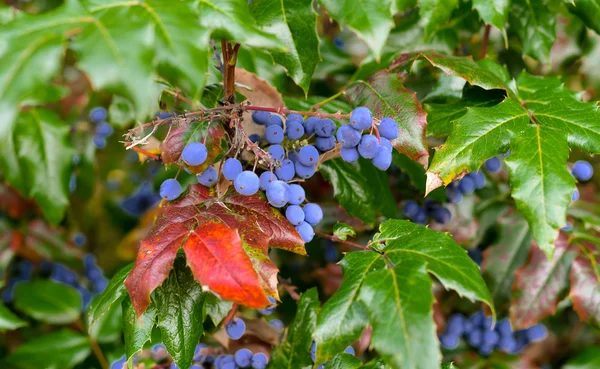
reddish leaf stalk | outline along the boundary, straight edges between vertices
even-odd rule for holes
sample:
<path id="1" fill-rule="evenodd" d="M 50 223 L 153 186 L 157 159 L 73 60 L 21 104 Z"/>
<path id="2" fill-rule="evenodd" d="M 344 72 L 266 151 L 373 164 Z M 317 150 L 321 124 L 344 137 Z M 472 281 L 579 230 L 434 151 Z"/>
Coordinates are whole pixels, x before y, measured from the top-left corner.
<path id="1" fill-rule="evenodd" d="M 487 49 L 491 27 L 489 24 L 485 26 L 484 31 L 480 55 L 480 59 L 484 59 L 485 58 L 487 53 Z"/>
<path id="2" fill-rule="evenodd" d="M 349 241 L 345 240 L 343 240 L 335 236 L 320 232 L 315 232 L 316 235 L 320 237 L 329 239 L 335 242 L 345 244 L 353 247 L 358 248 L 365 250 L 370 250 L 370 247 Z"/>
<path id="3" fill-rule="evenodd" d="M 317 112 L 308 112 L 291 110 L 286 108 L 281 107 L 277 108 L 256 106 L 249 105 L 242 107 L 243 110 L 272 112 L 285 115 L 290 114 L 297 114 L 305 116 L 315 116 L 321 118 L 346 119 L 350 119 L 350 114 L 341 114 L 341 112 L 335 113 L 333 114 Z"/>
<path id="4" fill-rule="evenodd" d="M 228 324 L 234 317 L 236 313 L 238 308 L 238 304 L 234 303 L 230 311 L 223 321 L 223 324 L 224 326 Z"/>

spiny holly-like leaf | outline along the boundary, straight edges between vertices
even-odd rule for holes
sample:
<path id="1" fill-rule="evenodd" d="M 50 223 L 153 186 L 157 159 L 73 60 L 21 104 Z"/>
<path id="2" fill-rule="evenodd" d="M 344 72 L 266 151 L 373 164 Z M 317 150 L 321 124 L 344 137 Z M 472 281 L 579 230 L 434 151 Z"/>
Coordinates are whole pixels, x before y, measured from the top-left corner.
<path id="1" fill-rule="evenodd" d="M 512 195 L 518 207 L 530 224 L 531 230 L 540 248 L 550 257 L 553 252 L 554 243 L 560 228 L 566 224 L 566 211 L 571 199 L 572 194 L 575 189 L 575 180 L 565 166 L 569 152 L 565 132 L 547 126 L 535 125 L 525 125 L 511 142 L 511 154 L 506 160 L 510 175 L 510 182 L 512 189 Z"/>
<path id="2" fill-rule="evenodd" d="M 271 54 L 276 62 L 286 68 L 288 74 L 307 94 L 311 79 L 316 67 L 320 60 L 319 47 L 319 41 L 316 30 L 316 14 L 313 8 L 313 0 L 285 0 L 281 1 L 271 0 L 256 0 L 250 3 L 250 8 L 258 23 L 266 32 L 277 35 L 279 40 L 286 46 L 286 51 L 272 51 Z"/>
<path id="3" fill-rule="evenodd" d="M 510 6 L 510 0 L 473 0 L 473 6 L 478 12 L 483 21 L 487 24 L 491 24 L 499 29 L 503 29 L 508 19 L 508 13 Z"/>
<path id="4" fill-rule="evenodd" d="M 596 324 L 600 324 L 600 269 L 598 265 L 600 258 L 596 258 L 592 263 L 593 254 L 588 257 L 580 255 L 573 262 L 569 276 L 570 282 L 570 296 L 574 309 L 578 314 L 582 321 L 591 322 Z"/>
<path id="5" fill-rule="evenodd" d="M 180 368 L 189 368 L 192 362 L 196 345 L 204 332 L 203 323 L 206 315 L 204 305 L 206 294 L 202 291 L 202 287 L 197 283 L 182 257 L 177 258 L 168 278 L 161 287 L 157 289 L 154 295 L 156 306 L 157 325 L 160 329 L 163 342 L 174 361 Z"/>
<path id="6" fill-rule="evenodd" d="M 516 270 L 526 261 L 532 239 L 527 222 L 521 217 L 516 215 L 500 221 L 499 238 L 496 244 L 486 249 L 483 254 L 482 270 L 487 280 L 492 296 L 495 307 L 499 310 L 503 309 L 510 300 L 511 292 L 511 287 L 513 283 Z"/>
<path id="7" fill-rule="evenodd" d="M 424 264 L 417 260 L 406 260 L 397 263 L 393 269 L 388 269 L 369 274 L 366 278 L 360 290 L 360 300 L 366 305 L 373 330 L 371 344 L 383 358 L 388 365 L 395 369 L 427 369 L 437 367 L 441 360 L 435 328 L 432 317 L 433 296 L 431 290 L 432 283 Z"/>
<path id="8" fill-rule="evenodd" d="M 312 340 L 311 335 L 315 328 L 316 324 L 319 302 L 317 289 L 313 288 L 303 293 L 298 303 L 298 308 L 294 320 L 289 328 L 287 335 L 286 340 L 274 350 L 271 362 L 269 367 L 285 369 L 305 368 L 312 365 L 312 360 L 310 354 L 310 348 Z"/>
<path id="9" fill-rule="evenodd" d="M 114 275 L 103 292 L 95 297 L 92 301 L 88 309 L 88 329 L 92 329 L 104 315 L 108 313 L 112 310 L 120 307 L 121 301 L 128 295 L 124 283 L 126 278 L 132 269 L 133 264 L 129 264 Z"/>
<path id="10" fill-rule="evenodd" d="M 337 222 L 334 226 L 333 229 L 334 236 L 335 236 L 340 239 L 345 240 L 346 240 L 348 236 L 355 236 L 356 234 L 355 230 L 349 225 L 344 223 Z"/>
<path id="11" fill-rule="evenodd" d="M 394 23 L 391 11 L 392 0 L 321 0 L 321 4 L 325 7 L 329 15 L 343 26 L 347 26 L 355 32 L 359 37 L 363 39 L 375 55 L 378 60 L 381 55 L 382 51 L 389 34 L 394 25 Z"/>
<path id="12" fill-rule="evenodd" d="M 358 339 L 366 326 L 368 318 L 367 311 L 363 303 L 358 299 L 360 287 L 367 276 L 371 273 L 384 268 L 386 264 L 378 253 L 370 251 L 359 251 L 346 254 L 340 263 L 343 269 L 344 277 L 341 285 L 334 295 L 323 305 L 318 318 L 314 336 L 317 343 L 317 363 L 324 362 L 342 351 L 349 345 Z"/>
<path id="13" fill-rule="evenodd" d="M 16 308 L 35 319 L 52 324 L 66 324 L 71 323 L 78 319 L 80 314 L 82 301 L 81 295 L 73 288 L 64 284 L 45 280 L 35 280 L 16 284 L 14 303 Z"/>
<path id="14" fill-rule="evenodd" d="M 252 17 L 246 0 L 201 0 L 196 2 L 200 20 L 201 26 L 212 30 L 213 38 L 237 41 L 252 46 L 284 50 L 285 46 L 275 35 L 260 30 L 256 25 Z"/>
<path id="15" fill-rule="evenodd" d="M 567 4 L 569 10 L 573 13 L 580 17 L 587 26 L 595 31 L 596 33 L 600 34 L 600 0 L 570 0 Z"/>
<path id="16" fill-rule="evenodd" d="M 348 163 L 338 158 L 320 164 L 319 169 L 323 176 L 334 187 L 334 195 L 337 199 L 342 207 L 350 214 L 369 224 L 374 224 L 376 217 L 379 213 L 392 218 L 396 214 L 395 202 L 388 182 L 388 178 L 386 173 L 375 168 L 372 163 L 362 158 L 353 163 Z"/>
<path id="17" fill-rule="evenodd" d="M 450 18 L 454 9 L 458 6 L 458 0 L 447 0 L 443 1 L 431 0 L 419 0 L 419 13 L 421 17 L 422 24 L 424 25 L 425 33 L 426 38 L 431 36 L 447 22 Z"/>
<path id="18" fill-rule="evenodd" d="M 480 274 L 478 266 L 474 263 L 463 248 L 458 245 L 450 235 L 432 230 L 426 227 L 402 220 L 387 220 L 380 225 L 380 232 L 373 237 L 373 241 L 377 243 L 373 246 L 385 254 L 394 263 L 409 260 L 418 261 L 426 265 L 428 271 L 435 275 L 446 288 L 455 290 L 459 295 L 464 296 L 472 300 L 478 300 L 484 302 L 493 310 L 492 298 Z"/>
<path id="19" fill-rule="evenodd" d="M 534 244 L 531 248 L 528 261 L 525 265 L 517 271 L 513 288 L 519 294 L 511 301 L 510 318 L 513 329 L 525 329 L 535 324 L 545 317 L 554 313 L 560 300 L 568 285 L 569 270 L 576 253 L 568 248 L 567 235 L 562 234 L 556 241 L 554 257 L 551 261 L 545 256 L 541 249 Z"/>
<path id="20" fill-rule="evenodd" d="M 354 356 L 346 353 L 342 353 L 337 355 L 325 364 L 325 369 L 358 369 L 362 367 L 362 363 L 359 359 Z"/>
<path id="21" fill-rule="evenodd" d="M 556 13 L 550 9 L 544 0 L 512 0 L 512 6 L 510 12 L 510 25 L 519 36 L 523 44 L 524 54 L 528 55 L 546 64 L 550 63 L 550 50 L 556 38 L 555 23 L 556 25 Z"/>
<path id="22" fill-rule="evenodd" d="M 399 136 L 393 143 L 394 147 L 400 152 L 419 162 L 426 168 L 428 160 L 428 151 L 425 143 L 426 115 L 414 92 L 407 90 L 397 74 L 383 71 L 374 75 L 367 81 L 358 81 L 350 85 L 347 91 L 347 95 L 354 106 L 366 106 L 370 108 L 376 118 L 391 117 L 399 124 Z"/>
<path id="23" fill-rule="evenodd" d="M 18 347 L 17 349 L 0 361 L 0 367 L 6 368 L 23 369 L 45 368 L 50 369 L 69 369 L 82 362 L 89 356 L 91 350 L 89 339 L 83 335 L 67 329 L 57 331 L 45 334 L 26 342 Z"/>
<path id="24" fill-rule="evenodd" d="M 0 139 L 2 143 L 0 150 L 0 165 L 9 182 L 19 190 L 23 195 L 34 198 L 41 208 L 46 218 L 53 223 L 57 223 L 63 218 L 68 202 L 68 183 L 71 172 L 73 150 L 69 137 L 69 127 L 52 111 L 40 109 L 31 109 L 25 113 L 21 114 L 12 126 L 8 121 L 0 125 Z"/>
<path id="25" fill-rule="evenodd" d="M 183 247 L 190 267 L 197 281 L 204 285 L 209 286 L 224 299 L 235 301 L 248 301 L 251 305 L 263 306 L 268 304 L 267 297 L 264 292 L 259 278 L 248 255 L 244 251 L 241 238 L 236 229 L 232 229 L 218 221 L 208 220 L 189 235 Z"/>
<path id="26" fill-rule="evenodd" d="M 132 360 L 133 356 L 138 352 L 143 349 L 144 344 L 150 340 L 152 331 L 155 325 L 157 312 L 155 304 L 151 304 L 138 320 L 134 307 L 129 299 L 125 299 L 122 303 L 123 319 L 123 332 L 124 336 L 126 357 L 128 362 Z"/>
<path id="27" fill-rule="evenodd" d="M 20 318 L 12 312 L 2 303 L 0 303 L 0 332 L 7 330 L 13 330 L 17 329 L 21 327 L 27 326 L 28 323 Z"/>
<path id="28" fill-rule="evenodd" d="M 208 156 L 204 163 L 198 166 L 188 167 L 189 170 L 194 173 L 201 173 L 209 166 L 221 159 L 225 153 L 228 147 L 225 131 L 220 124 L 210 124 L 207 122 L 191 122 L 181 119 L 176 124 L 170 131 L 167 137 L 161 143 L 161 157 L 164 163 L 169 164 L 178 161 L 184 148 L 188 143 L 195 142 L 203 142 L 207 148 Z"/>
<path id="29" fill-rule="evenodd" d="M 277 297 L 277 292 L 275 287 L 277 268 L 268 258 L 268 247 L 275 247 L 305 255 L 304 243 L 295 229 L 282 215 L 278 210 L 271 207 L 260 195 L 244 196 L 231 192 L 218 199 L 214 190 L 200 185 L 190 185 L 188 190 L 179 200 L 168 203 L 161 208 L 155 224 L 148 237 L 141 243 L 136 262 L 130 275 L 125 282 L 138 316 L 143 312 L 150 302 L 149 294 L 166 279 L 176 254 L 185 239 L 184 246 L 192 272 L 200 282 L 212 290 L 225 295 L 237 303 L 253 307 L 263 307 L 268 304 L 266 295 Z M 228 273 L 206 273 L 218 266 L 217 261 L 223 261 L 223 257 L 234 258 L 240 262 L 239 270 L 233 269 L 233 262 L 225 260 L 227 264 L 219 267 L 227 269 Z M 236 274 L 242 272 L 246 279 L 242 285 Z M 194 259 L 194 254 L 203 255 L 208 259 L 200 260 Z M 257 284 L 262 288 L 262 294 L 256 291 Z M 249 298 L 248 291 L 252 291 L 253 298 Z M 255 270 L 250 271 L 248 261 Z M 205 272 L 196 268 L 208 268 Z"/>

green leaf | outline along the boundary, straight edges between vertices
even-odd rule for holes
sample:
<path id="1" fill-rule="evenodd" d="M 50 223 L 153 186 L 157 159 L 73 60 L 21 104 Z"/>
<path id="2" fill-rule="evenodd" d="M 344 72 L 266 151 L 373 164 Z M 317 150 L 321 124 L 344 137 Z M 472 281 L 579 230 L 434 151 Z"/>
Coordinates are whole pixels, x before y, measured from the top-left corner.
<path id="1" fill-rule="evenodd" d="M 366 223 L 372 224 L 375 222 L 376 216 L 380 212 L 389 217 L 393 217 L 396 213 L 395 202 L 390 189 L 386 173 L 375 168 L 372 163 L 362 158 L 358 161 L 353 163 L 348 163 L 338 158 L 320 164 L 319 169 L 323 176 L 334 187 L 334 195 L 348 213 L 360 219 Z"/>
<path id="2" fill-rule="evenodd" d="M 110 343 L 120 338 L 123 328 L 123 324 L 122 309 L 117 304 L 117 308 L 109 310 L 106 314 L 102 315 L 93 327 L 88 329 L 90 337 L 94 338 L 97 343 Z"/>
<path id="3" fill-rule="evenodd" d="M 432 283 L 423 263 L 415 259 L 399 261 L 394 268 L 376 272 L 368 275 L 360 291 L 360 299 L 366 305 L 373 330 L 371 344 L 374 348 L 393 369 L 427 369 L 437 367 L 441 359 L 438 341 L 432 316 L 433 296 L 431 292 Z"/>
<path id="4" fill-rule="evenodd" d="M 163 341 L 174 361 L 179 367 L 184 368 L 191 366 L 196 345 L 204 332 L 203 323 L 206 315 L 204 306 L 205 298 L 202 288 L 194 278 L 190 270 L 185 264 L 185 259 L 180 257 L 175 260 L 174 267 L 169 276 L 160 287 L 155 290 L 154 295 L 157 312 L 157 324 L 160 329 Z"/>
<path id="5" fill-rule="evenodd" d="M 272 51 L 271 54 L 276 62 L 286 68 L 288 74 L 307 94 L 314 71 L 321 58 L 319 52 L 319 40 L 316 30 L 316 14 L 313 8 L 313 0 L 256 0 L 250 3 L 250 8 L 259 25 L 268 33 L 277 35 L 279 39 L 286 47 L 286 51 Z"/>
<path id="6" fill-rule="evenodd" d="M 89 356 L 91 349 L 88 339 L 82 335 L 66 329 L 45 334 L 31 340 L 18 347 L 15 351 L 0 361 L 0 367 L 19 369 L 37 369 L 41 368 L 50 369 L 69 369 L 82 362 Z"/>
<path id="7" fill-rule="evenodd" d="M 346 254 L 340 263 L 342 267 L 344 277 L 341 285 L 334 295 L 323 305 L 318 318 L 314 336 L 317 343 L 317 362 L 321 363 L 341 352 L 349 345 L 358 339 L 366 326 L 368 317 L 364 304 L 358 300 L 359 289 L 367 276 L 375 271 L 385 268 L 386 264 L 378 253 L 371 251 L 359 251 Z"/>
<path id="8" fill-rule="evenodd" d="M 487 281 L 490 289 L 495 307 L 499 310 L 504 308 L 510 300 L 511 294 L 511 289 L 514 279 L 516 270 L 521 267 L 526 260 L 532 240 L 528 225 L 524 219 L 518 215 L 514 215 L 506 219 L 500 220 L 499 238 L 495 244 L 484 251 L 483 256 L 482 270 Z"/>
<path id="9" fill-rule="evenodd" d="M 592 29 L 597 33 L 600 34 L 600 0 L 571 0 L 567 2 L 568 9 L 582 19 L 586 26 Z"/>
<path id="10" fill-rule="evenodd" d="M 22 282 L 16 285 L 14 300 L 15 308 L 38 320 L 53 324 L 67 324 L 76 321 L 79 317 L 81 309 L 82 301 L 81 295 L 73 288 L 64 284 L 52 282 L 47 280 L 36 280 L 38 281 Z"/>
<path id="11" fill-rule="evenodd" d="M 555 23 L 556 25 L 556 13 L 549 9 L 544 0 L 512 0 L 512 7 L 510 13 L 510 22 L 511 28 L 514 28 L 523 43 L 523 53 L 532 57 L 546 64 L 550 64 L 550 52 L 556 38 Z"/>
<path id="12" fill-rule="evenodd" d="M 1 124 L 9 130 L 0 134 L 3 144 L 0 142 L 0 165 L 9 182 L 26 196 L 34 198 L 41 208 L 46 218 L 53 223 L 57 223 L 63 218 L 68 202 L 68 183 L 71 172 L 73 150 L 69 137 L 69 127 L 53 112 L 46 110 L 29 109 L 26 113 L 21 114 L 14 125 Z"/>
<path id="13" fill-rule="evenodd" d="M 569 296 L 573 304 L 573 308 L 579 316 L 581 321 L 600 325 L 600 270 L 598 266 L 600 258 L 593 255 L 579 255 L 573 262 L 569 278 L 570 284 Z"/>
<path id="14" fill-rule="evenodd" d="M 364 365 L 363 366 L 362 368 L 365 369 L 385 369 L 390 368 L 386 366 L 384 361 L 381 358 L 377 357 L 372 360 Z"/>
<path id="15" fill-rule="evenodd" d="M 553 128 L 539 125 L 526 125 L 517 135 L 511 143 L 511 155 L 507 156 L 506 163 L 509 169 L 512 194 L 517 206 L 529 223 L 533 234 L 541 249 L 551 258 L 555 241 L 558 236 L 558 230 L 566 224 L 566 211 L 571 199 L 572 194 L 575 189 L 575 179 L 569 172 L 565 164 L 568 158 L 569 152 L 565 133 Z"/>
<path id="16" fill-rule="evenodd" d="M 334 225 L 333 230 L 334 236 L 335 236 L 340 239 L 345 240 L 346 240 L 348 236 L 355 237 L 356 233 L 353 228 L 349 225 L 345 223 L 342 223 L 338 222 Z"/>
<path id="17" fill-rule="evenodd" d="M 415 93 L 406 89 L 396 73 L 381 72 L 376 74 L 367 81 L 358 81 L 351 84 L 346 91 L 347 97 L 354 106 L 366 106 L 370 108 L 375 118 L 392 117 L 399 125 L 399 137 L 392 142 L 394 146 L 399 152 L 408 156 L 426 167 L 428 160 L 428 151 L 425 143 L 426 115 L 416 97 Z"/>
<path id="18" fill-rule="evenodd" d="M 425 37 L 427 38 L 434 34 L 438 30 L 445 25 L 450 18 L 454 9 L 458 7 L 458 0 L 447 0 L 443 1 L 431 0 L 419 0 L 419 13 L 421 17 L 421 21 L 424 26 L 425 32 Z"/>
<path id="19" fill-rule="evenodd" d="M 205 299 L 206 313 L 211 319 L 215 326 L 218 326 L 221 322 L 227 315 L 232 308 L 233 302 L 226 300 L 221 299 L 213 294 L 207 294 Z"/>
<path id="20" fill-rule="evenodd" d="M 0 331 L 10 330 L 14 330 L 28 325 L 28 323 L 20 318 L 12 312 L 2 303 L 0 303 Z"/>
<path id="21" fill-rule="evenodd" d="M 320 2 L 325 8 L 328 14 L 342 26 L 347 26 L 363 39 L 375 55 L 376 59 L 380 59 L 385 43 L 394 24 L 391 11 L 392 5 L 392 0 L 321 0 Z"/>
<path id="22" fill-rule="evenodd" d="M 155 304 L 151 304 L 138 320 L 136 314 L 130 299 L 126 299 L 122 301 L 123 321 L 123 330 L 125 342 L 125 347 L 126 357 L 129 362 L 135 354 L 143 348 L 145 343 L 151 339 L 151 334 L 156 322 L 157 310 Z"/>
<path id="23" fill-rule="evenodd" d="M 303 293 L 299 301 L 295 318 L 288 330 L 286 340 L 273 351 L 270 367 L 281 369 L 285 368 L 289 369 L 302 368 L 313 365 L 310 355 L 310 348 L 312 341 L 312 333 L 315 329 L 319 304 L 318 292 L 315 287 Z"/>
<path id="24" fill-rule="evenodd" d="M 362 362 L 351 354 L 341 353 L 332 358 L 331 360 L 326 363 L 324 369 L 357 369 L 362 367 Z"/>
<path id="25" fill-rule="evenodd" d="M 452 363 L 445 363 L 447 364 L 442 364 L 441 368 L 444 369 L 460 369 L 457 367 Z"/>
<path id="26" fill-rule="evenodd" d="M 561 369 L 594 369 L 600 367 L 600 348 L 596 347 L 589 347 L 568 361 Z"/>
<path id="27" fill-rule="evenodd" d="M 127 291 L 124 284 L 124 281 L 130 272 L 133 266 L 133 263 L 130 264 L 123 268 L 113 276 L 109 283 L 103 292 L 95 297 L 92 301 L 89 307 L 87 316 L 88 320 L 88 329 L 92 330 L 96 324 L 100 321 L 105 314 L 110 314 L 111 310 L 119 309 L 121 301 L 127 296 Z"/>
<path id="28" fill-rule="evenodd" d="M 436 276 L 446 288 L 455 290 L 459 295 L 464 296 L 472 300 L 478 300 L 484 302 L 494 311 L 491 295 L 480 274 L 479 268 L 470 258 L 464 249 L 457 245 L 453 238 L 445 233 L 438 232 L 405 220 L 387 220 L 380 225 L 380 232 L 373 237 L 374 247 L 385 253 L 393 263 L 414 260 L 426 264 L 427 270 Z M 381 241 L 385 241 L 385 245 L 381 245 Z"/>
<path id="29" fill-rule="evenodd" d="M 212 30 L 212 34 L 213 38 L 236 41 L 246 44 L 250 46 L 284 50 L 286 46 L 278 39 L 276 35 L 261 30 L 255 25 L 246 0 L 200 0 L 197 2 L 197 9 L 200 16 L 200 22 L 201 26 Z"/>
<path id="30" fill-rule="evenodd" d="M 510 0 L 473 0 L 473 6 L 478 12 L 483 21 L 487 24 L 490 24 L 501 30 L 503 29 L 508 19 L 508 13 L 510 5 Z"/>

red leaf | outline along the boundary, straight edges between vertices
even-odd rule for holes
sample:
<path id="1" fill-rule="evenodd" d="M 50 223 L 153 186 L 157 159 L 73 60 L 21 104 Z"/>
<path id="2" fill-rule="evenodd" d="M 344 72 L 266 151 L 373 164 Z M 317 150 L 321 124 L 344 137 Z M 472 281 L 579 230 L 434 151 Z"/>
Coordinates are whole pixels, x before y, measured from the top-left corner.
<path id="1" fill-rule="evenodd" d="M 268 300 L 262 287 L 257 273 L 254 269 L 250 259 L 243 249 L 241 239 L 236 229 L 232 229 L 215 220 L 208 220 L 197 228 L 187 239 L 183 247 L 185 251 L 188 265 L 194 276 L 201 284 L 209 287 L 225 299 L 235 301 L 244 301 L 247 306 L 258 308 L 263 307 L 268 304 Z"/>
<path id="2" fill-rule="evenodd" d="M 151 292 L 162 283 L 168 274 L 181 243 L 185 240 L 184 248 L 190 268 L 198 281 L 223 297 L 237 303 L 253 307 L 265 307 L 268 303 L 266 296 L 277 297 L 277 268 L 268 258 L 268 247 L 275 247 L 305 255 L 304 243 L 295 229 L 278 210 L 271 207 L 262 195 L 244 196 L 231 192 L 220 198 L 216 198 L 216 190 L 197 184 L 190 186 L 186 194 L 176 201 L 163 205 L 149 236 L 142 242 L 136 263 L 126 283 L 137 314 L 141 314 L 149 304 Z"/>
<path id="3" fill-rule="evenodd" d="M 590 259 L 580 255 L 574 260 L 570 274 L 570 280 L 571 284 L 570 293 L 570 297 L 573 303 L 573 307 L 582 321 L 600 323 L 600 279 L 597 275 L 600 271 L 595 271 Z"/>
<path id="4" fill-rule="evenodd" d="M 558 304 L 568 286 L 568 275 L 571 262 L 576 254 L 567 244 L 567 236 L 561 233 L 555 244 L 555 253 L 553 259 L 549 260 L 536 244 L 532 245 L 527 263 L 517 271 L 512 291 L 517 291 L 521 294 L 512 300 L 510 310 L 510 319 L 514 330 L 524 329 L 536 324 L 545 317 L 555 313 Z"/>
<path id="5" fill-rule="evenodd" d="M 189 234 L 190 230 L 184 223 L 173 223 L 161 229 L 153 229 L 147 238 L 142 241 L 140 246 L 135 264 L 131 272 L 125 281 L 125 285 L 128 290 L 134 308 L 138 317 L 146 310 L 150 303 L 150 295 L 168 276 L 171 269 L 178 250 L 186 236 Z"/>

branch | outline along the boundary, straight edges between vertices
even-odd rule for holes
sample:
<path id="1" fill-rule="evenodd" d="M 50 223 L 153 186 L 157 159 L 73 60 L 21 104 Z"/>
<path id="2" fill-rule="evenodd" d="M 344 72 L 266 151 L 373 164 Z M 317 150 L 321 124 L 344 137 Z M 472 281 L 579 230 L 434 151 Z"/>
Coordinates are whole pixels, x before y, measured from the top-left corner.
<path id="1" fill-rule="evenodd" d="M 487 49 L 491 27 L 489 24 L 485 26 L 484 31 L 484 32 L 480 54 L 480 59 L 484 59 L 486 57 Z"/>
<path id="2" fill-rule="evenodd" d="M 291 110 L 286 108 L 281 107 L 277 108 L 248 105 L 242 107 L 243 110 L 272 112 L 285 115 L 290 114 L 297 114 L 311 117 L 313 116 L 321 118 L 346 119 L 350 119 L 350 114 L 341 114 L 341 112 L 333 113 L 335 114 L 316 112 L 308 112 Z"/>
<path id="3" fill-rule="evenodd" d="M 335 242 L 345 244 L 353 247 L 358 248 L 365 250 L 371 250 L 370 246 L 365 246 L 360 244 L 345 240 L 343 240 L 335 236 L 320 232 L 315 232 L 316 235 L 320 237 L 329 239 Z"/>

